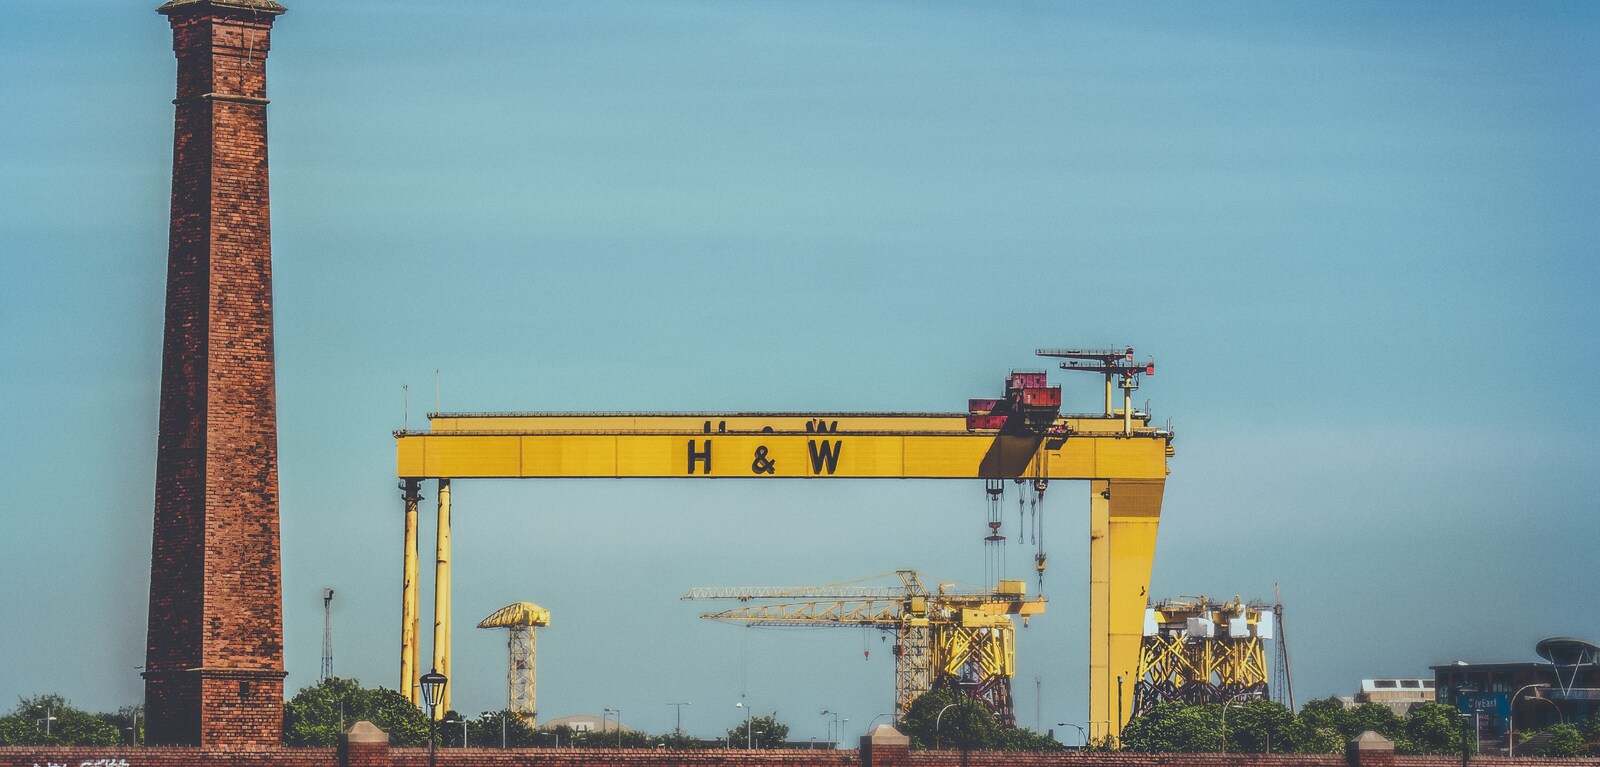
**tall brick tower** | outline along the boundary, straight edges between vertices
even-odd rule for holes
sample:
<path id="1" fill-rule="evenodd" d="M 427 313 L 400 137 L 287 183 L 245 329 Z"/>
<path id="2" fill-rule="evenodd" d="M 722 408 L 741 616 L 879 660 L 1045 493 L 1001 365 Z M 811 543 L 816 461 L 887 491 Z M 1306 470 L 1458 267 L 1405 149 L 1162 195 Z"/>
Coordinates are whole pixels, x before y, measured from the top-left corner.
<path id="1" fill-rule="evenodd" d="M 266 131 L 265 64 L 272 23 L 286 9 L 271 0 L 171 0 L 158 9 L 171 23 L 178 66 L 171 214 L 145 689 L 148 743 L 257 750 L 281 744 L 283 677 L 273 329 Z"/>

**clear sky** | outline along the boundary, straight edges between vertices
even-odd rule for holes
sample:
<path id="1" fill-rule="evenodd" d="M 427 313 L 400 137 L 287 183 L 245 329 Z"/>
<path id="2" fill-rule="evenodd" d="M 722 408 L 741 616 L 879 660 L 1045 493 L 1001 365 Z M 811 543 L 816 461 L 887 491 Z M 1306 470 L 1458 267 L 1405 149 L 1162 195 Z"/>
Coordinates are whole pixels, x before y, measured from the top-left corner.
<path id="1" fill-rule="evenodd" d="M 397 684 L 401 514 L 390 432 L 403 424 L 402 385 L 411 385 L 411 426 L 433 405 L 436 368 L 445 410 L 956 410 L 999 387 L 1040 346 L 1133 344 L 1161 367 L 1137 395 L 1178 432 L 1151 592 L 1268 598 L 1282 584 L 1300 699 L 1353 692 L 1362 676 L 1426 676 L 1429 663 L 1528 659 L 1543 635 L 1600 636 L 1595 612 L 1597 329 L 1596 209 L 1600 209 L 1600 9 L 1589 3 L 542 3 L 300 0 L 276 24 L 269 72 L 288 687 L 316 681 L 323 587 L 335 588 L 335 672 L 374 684 Z M 175 66 L 157 2 L 16 3 L 0 27 L 0 411 L 5 530 L 0 539 L 0 704 L 54 690 L 91 709 L 137 702 L 144 642 Z M 892 660 L 886 642 L 857 630 L 751 630 L 701 621 L 677 596 L 691 586 L 824 583 L 912 566 L 941 579 L 981 580 L 984 500 L 980 483 L 460 482 L 456 489 L 457 705 L 471 713 L 504 705 L 504 635 L 470 627 L 502 604 L 529 599 L 554 612 L 540 642 L 540 710 L 546 717 L 621 707 L 625 724 L 663 732 L 683 700 L 685 729 L 709 737 L 735 724 L 741 692 L 759 712 L 776 710 L 800 738 L 825 735 L 823 708 L 842 710 L 855 728 L 891 708 Z M 1060 483 L 1047 498 L 1050 611 L 1019 635 L 1020 722 L 1083 721 L 1087 706 L 1087 487 Z M 1098 407 L 1094 380 L 1067 380 L 1068 409 Z"/>

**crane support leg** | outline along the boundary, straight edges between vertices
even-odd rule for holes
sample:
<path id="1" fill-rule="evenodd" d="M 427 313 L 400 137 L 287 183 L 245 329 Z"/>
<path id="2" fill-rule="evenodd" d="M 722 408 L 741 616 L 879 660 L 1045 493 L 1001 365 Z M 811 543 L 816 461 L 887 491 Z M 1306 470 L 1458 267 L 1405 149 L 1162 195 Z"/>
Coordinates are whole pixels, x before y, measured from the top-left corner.
<path id="1" fill-rule="evenodd" d="M 1100 480 L 1091 482 L 1091 544 L 1090 563 L 1091 599 L 1090 719 L 1091 737 L 1117 743 L 1122 729 L 1133 712 L 1132 698 L 1138 677 L 1144 618 L 1164 486 L 1163 480 Z"/>
<path id="2" fill-rule="evenodd" d="M 450 621 L 451 601 L 450 509 L 451 501 L 450 480 L 442 478 L 438 480 L 437 504 L 438 510 L 436 541 L 436 558 L 433 641 L 433 668 L 440 674 L 450 677 L 451 643 Z M 436 706 L 434 715 L 437 720 L 450 708 L 450 685 L 446 685 L 441 692 L 441 699 Z"/>
<path id="3" fill-rule="evenodd" d="M 420 479 L 404 479 L 402 485 L 404 493 L 405 513 L 402 601 L 402 638 L 399 691 L 414 705 L 420 704 L 418 667 L 420 658 L 419 634 L 420 630 L 420 609 L 418 584 L 419 558 L 417 528 Z"/>

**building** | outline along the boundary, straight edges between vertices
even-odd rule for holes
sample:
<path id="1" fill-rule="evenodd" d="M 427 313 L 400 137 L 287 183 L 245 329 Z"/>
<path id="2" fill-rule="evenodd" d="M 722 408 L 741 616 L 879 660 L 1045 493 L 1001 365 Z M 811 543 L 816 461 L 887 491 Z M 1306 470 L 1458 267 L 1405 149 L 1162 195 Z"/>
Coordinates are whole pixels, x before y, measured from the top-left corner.
<path id="1" fill-rule="evenodd" d="M 1438 701 L 1453 706 L 1463 712 L 1477 712 L 1477 729 L 1481 743 L 1505 743 L 1510 731 L 1530 731 L 1561 723 L 1578 723 L 1588 720 L 1600 710 L 1600 675 L 1595 662 L 1600 659 L 1600 647 L 1584 640 L 1559 637 L 1541 641 L 1535 650 L 1545 661 L 1486 663 L 1456 662 L 1429 667 L 1435 674 L 1435 692 Z"/>
<path id="2" fill-rule="evenodd" d="M 624 732 L 633 732 L 631 728 L 621 727 L 617 721 L 608 714 L 601 717 L 596 717 L 586 714 L 576 714 L 549 720 L 541 724 L 539 730 L 553 730 L 559 727 L 568 727 L 573 733 L 596 732 L 616 732 L 619 728 Z"/>
<path id="3" fill-rule="evenodd" d="M 1351 700 L 1351 705 L 1359 705 L 1367 703 L 1377 703 L 1387 706 L 1398 716 L 1406 716 L 1415 705 L 1436 701 L 1435 679 L 1388 679 L 1362 679 L 1361 688 Z"/>

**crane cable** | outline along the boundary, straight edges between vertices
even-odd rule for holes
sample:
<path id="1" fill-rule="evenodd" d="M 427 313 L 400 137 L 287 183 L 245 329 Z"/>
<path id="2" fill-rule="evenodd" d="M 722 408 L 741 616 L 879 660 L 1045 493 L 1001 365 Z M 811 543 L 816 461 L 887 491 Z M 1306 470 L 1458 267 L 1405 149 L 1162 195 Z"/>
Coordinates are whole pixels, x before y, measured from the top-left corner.
<path id="1" fill-rule="evenodd" d="M 1001 506 L 1004 490 L 1004 481 L 1000 479 L 987 479 L 985 483 L 988 511 L 987 525 L 990 533 L 984 538 L 985 560 L 985 580 L 992 583 L 1004 577 L 1004 546 L 1005 536 L 1000 532 L 1002 527 Z"/>

